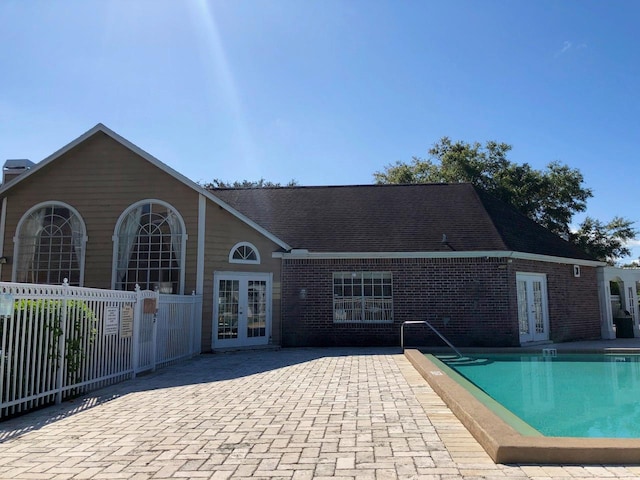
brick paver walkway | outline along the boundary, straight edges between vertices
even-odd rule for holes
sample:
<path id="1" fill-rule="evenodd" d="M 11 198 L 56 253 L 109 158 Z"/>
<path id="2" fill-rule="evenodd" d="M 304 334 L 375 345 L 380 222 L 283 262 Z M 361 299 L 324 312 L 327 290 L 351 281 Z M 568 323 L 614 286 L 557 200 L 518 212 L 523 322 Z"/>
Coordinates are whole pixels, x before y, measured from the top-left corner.
<path id="1" fill-rule="evenodd" d="M 451 480 L 456 479 L 640 478 L 640 467 L 606 466 L 509 466 L 495 465 L 399 352 L 391 349 L 287 349 L 280 351 L 261 351 L 205 356 L 102 390 L 84 399 L 35 412 L 0 424 L 0 479 L 224 479 L 228 478 L 303 479 L 341 478 L 375 479 L 412 478 Z"/>

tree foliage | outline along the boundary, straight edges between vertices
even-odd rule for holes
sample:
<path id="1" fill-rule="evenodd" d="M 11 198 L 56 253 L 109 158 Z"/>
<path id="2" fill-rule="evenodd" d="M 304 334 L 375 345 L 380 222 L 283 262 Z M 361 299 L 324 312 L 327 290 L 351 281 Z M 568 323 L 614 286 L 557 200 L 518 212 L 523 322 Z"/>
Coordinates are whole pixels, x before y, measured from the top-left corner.
<path id="1" fill-rule="evenodd" d="M 633 221 L 616 216 L 611 221 L 606 224 L 596 219 L 587 216 L 576 232 L 572 232 L 570 236 L 571 240 L 577 245 L 592 256 L 613 265 L 618 258 L 629 256 L 632 252 L 627 246 L 628 241 L 636 239 L 637 232 L 633 227 Z"/>
<path id="2" fill-rule="evenodd" d="M 375 183 L 448 183 L 469 182 L 517 208 L 521 212 L 557 234 L 564 236 L 569 234 L 569 227 L 573 214 L 586 210 L 586 200 L 592 196 L 592 191 L 583 185 L 584 180 L 580 171 L 556 162 L 549 163 L 545 170 L 536 170 L 528 164 L 518 164 L 508 160 L 507 155 L 512 148 L 509 144 L 487 141 L 484 146 L 479 143 L 453 142 L 445 136 L 429 150 L 429 158 L 425 159 L 414 157 L 410 164 L 399 162 L 385 167 L 384 171 L 374 173 Z"/>
<path id="3" fill-rule="evenodd" d="M 202 184 L 203 187 L 207 189 L 224 188 L 265 188 L 282 187 L 282 184 L 275 182 L 268 181 L 263 178 L 256 181 L 245 180 L 229 182 L 219 179 L 214 179 L 210 182 Z M 298 184 L 296 180 L 292 179 L 284 186 L 289 187 L 297 186 Z"/>
<path id="4" fill-rule="evenodd" d="M 398 162 L 385 166 L 384 170 L 374 173 L 375 182 L 380 184 L 391 183 L 448 183 L 469 182 L 513 206 L 530 218 L 564 238 L 568 238 L 596 258 L 612 263 L 618 258 L 631 254 L 626 245 L 627 241 L 635 239 L 637 233 L 632 227 L 633 222 L 618 216 L 606 224 L 588 217 L 581 225 L 577 232 L 571 232 L 570 223 L 575 214 L 586 210 L 586 202 L 594 193 L 584 185 L 584 178 L 580 171 L 558 162 L 550 162 L 544 170 L 533 169 L 528 163 L 518 164 L 509 160 L 508 155 L 512 147 L 505 143 L 489 141 L 483 145 L 477 142 L 472 144 L 460 141 L 453 142 L 448 137 L 444 137 L 428 151 L 429 157 L 425 159 L 414 156 L 410 163 Z"/>

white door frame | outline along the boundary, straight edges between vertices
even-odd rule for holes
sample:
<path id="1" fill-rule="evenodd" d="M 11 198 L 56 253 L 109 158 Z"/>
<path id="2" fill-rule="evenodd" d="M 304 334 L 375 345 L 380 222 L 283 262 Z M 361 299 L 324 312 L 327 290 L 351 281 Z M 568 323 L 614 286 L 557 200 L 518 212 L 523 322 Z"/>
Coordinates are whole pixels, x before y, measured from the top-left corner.
<path id="1" fill-rule="evenodd" d="M 272 318 L 272 292 L 273 274 L 262 272 L 244 272 L 216 271 L 214 275 L 212 333 L 212 348 L 227 348 L 251 346 L 268 344 L 271 338 Z M 238 330 L 238 337 L 233 339 L 218 339 L 219 288 L 220 280 L 237 280 L 239 283 L 239 289 Z M 265 335 L 257 337 L 247 337 L 248 302 L 248 283 L 250 280 L 261 281 L 266 281 L 266 306 Z"/>
<path id="2" fill-rule="evenodd" d="M 523 272 L 516 272 L 516 292 L 518 292 L 518 285 L 520 281 L 524 281 L 526 290 L 528 328 L 529 332 L 523 334 L 520 327 L 520 297 L 517 293 L 518 321 L 518 326 L 521 344 L 549 340 L 549 323 L 547 283 L 546 274 Z M 542 332 L 537 332 L 536 326 L 534 297 L 533 292 L 533 282 L 540 282 L 542 295 L 541 300 Z"/>

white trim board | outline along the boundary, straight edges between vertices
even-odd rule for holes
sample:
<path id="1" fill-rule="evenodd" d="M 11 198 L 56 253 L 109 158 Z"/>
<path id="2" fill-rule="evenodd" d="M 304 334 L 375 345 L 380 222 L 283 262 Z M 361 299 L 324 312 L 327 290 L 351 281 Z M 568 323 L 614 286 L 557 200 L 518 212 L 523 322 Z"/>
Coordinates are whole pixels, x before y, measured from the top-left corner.
<path id="1" fill-rule="evenodd" d="M 423 258 L 444 259 L 448 258 L 452 259 L 459 258 L 502 258 L 539 261 L 544 262 L 586 266 L 601 267 L 608 265 L 604 262 L 585 260 L 528 253 L 524 252 L 506 251 L 432 252 L 310 252 L 306 250 L 293 250 L 290 252 L 273 252 L 272 258 L 293 259 L 382 259 Z"/>

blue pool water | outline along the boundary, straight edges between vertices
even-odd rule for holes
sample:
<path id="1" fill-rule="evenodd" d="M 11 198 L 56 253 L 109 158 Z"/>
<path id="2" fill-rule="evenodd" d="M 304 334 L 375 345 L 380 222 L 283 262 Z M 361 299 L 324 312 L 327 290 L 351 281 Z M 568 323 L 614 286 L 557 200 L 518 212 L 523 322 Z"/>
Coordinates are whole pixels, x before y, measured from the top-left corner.
<path id="1" fill-rule="evenodd" d="M 531 354 L 508 355 L 474 356 L 472 360 L 438 356 L 440 360 L 474 384 L 495 400 L 545 436 L 629 438 L 640 438 L 640 357 L 633 355 L 577 355 L 565 354 L 552 357 Z"/>

